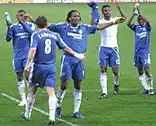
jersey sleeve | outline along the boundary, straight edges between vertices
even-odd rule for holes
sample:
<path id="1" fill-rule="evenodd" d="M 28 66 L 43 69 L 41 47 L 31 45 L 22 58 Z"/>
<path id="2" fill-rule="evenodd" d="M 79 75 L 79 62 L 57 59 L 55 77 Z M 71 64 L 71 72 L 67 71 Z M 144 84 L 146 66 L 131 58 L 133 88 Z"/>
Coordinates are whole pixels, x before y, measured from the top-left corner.
<path id="1" fill-rule="evenodd" d="M 31 30 L 34 31 L 35 31 L 35 27 L 36 28 L 34 24 L 32 22 L 31 24 Z"/>
<path id="2" fill-rule="evenodd" d="M 95 34 L 97 30 L 97 25 L 83 25 L 85 26 L 85 30 L 86 30 L 88 34 Z"/>
<path id="3" fill-rule="evenodd" d="M 93 8 L 91 14 L 93 20 L 95 24 L 98 24 L 99 23 L 100 15 L 98 11 L 98 8 Z"/>
<path id="4" fill-rule="evenodd" d="M 37 48 L 38 43 L 37 38 L 35 34 L 32 34 L 31 39 L 30 49 L 31 48 Z"/>
<path id="5" fill-rule="evenodd" d="M 130 26 L 129 26 L 131 30 L 135 31 L 136 27 L 136 24 L 130 24 Z"/>
<path id="6" fill-rule="evenodd" d="M 60 23 L 56 24 L 51 24 L 50 26 L 50 30 L 54 32 L 60 33 L 61 31 L 61 29 L 63 25 L 63 23 Z"/>
<path id="7" fill-rule="evenodd" d="M 152 26 L 150 25 L 146 25 L 146 28 L 148 32 L 151 32 Z"/>
<path id="8" fill-rule="evenodd" d="M 34 32 L 35 28 L 33 28 L 32 24 L 25 23 L 21 23 L 21 24 L 26 32 L 30 33 L 31 34 Z"/>
<path id="9" fill-rule="evenodd" d="M 63 49 L 68 47 L 67 46 L 63 40 L 56 34 L 56 43 L 59 49 Z"/>
<path id="10" fill-rule="evenodd" d="M 11 27 L 8 27 L 6 35 L 6 41 L 10 42 L 9 41 L 13 38 L 13 25 L 9 26 Z"/>

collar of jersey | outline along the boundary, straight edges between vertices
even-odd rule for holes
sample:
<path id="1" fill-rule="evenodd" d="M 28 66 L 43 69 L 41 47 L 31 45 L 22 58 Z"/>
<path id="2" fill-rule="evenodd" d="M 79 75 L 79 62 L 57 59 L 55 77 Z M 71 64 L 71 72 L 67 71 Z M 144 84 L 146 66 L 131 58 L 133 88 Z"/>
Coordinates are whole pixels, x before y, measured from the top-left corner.
<path id="1" fill-rule="evenodd" d="M 106 20 L 104 17 L 103 20 L 107 21 L 111 21 L 113 18 L 114 17 L 110 17 L 110 20 Z"/>
<path id="2" fill-rule="evenodd" d="M 75 29 L 73 28 L 78 28 L 79 27 L 79 23 L 76 27 L 74 27 L 70 24 L 69 23 L 70 28 Z"/>
<path id="3" fill-rule="evenodd" d="M 39 31 L 45 30 L 49 30 L 46 28 L 42 28 L 44 29 L 39 29 Z"/>

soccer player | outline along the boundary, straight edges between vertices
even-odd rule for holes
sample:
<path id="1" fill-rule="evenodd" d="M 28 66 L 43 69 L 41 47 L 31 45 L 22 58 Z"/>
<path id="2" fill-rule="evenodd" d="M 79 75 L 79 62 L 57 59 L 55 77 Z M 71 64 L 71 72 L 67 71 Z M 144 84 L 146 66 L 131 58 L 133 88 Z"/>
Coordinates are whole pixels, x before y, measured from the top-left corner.
<path id="1" fill-rule="evenodd" d="M 139 79 L 141 83 L 144 88 L 142 92 L 142 93 L 152 95 L 154 94 L 153 87 L 153 83 L 152 74 L 150 70 L 150 43 L 151 27 L 150 23 L 145 16 L 141 13 L 140 8 L 138 5 L 136 8 L 139 14 L 137 18 L 138 24 L 133 24 L 132 21 L 136 14 L 135 11 L 134 11 L 132 15 L 128 21 L 127 25 L 130 29 L 134 31 L 135 35 L 135 43 L 134 58 L 135 68 L 136 66 L 138 71 L 139 77 Z"/>
<path id="2" fill-rule="evenodd" d="M 106 97 L 108 93 L 107 92 L 107 68 L 109 65 L 112 69 L 114 81 L 114 93 L 115 95 L 118 94 L 119 90 L 119 72 L 120 62 L 119 49 L 118 45 L 117 40 L 118 24 L 114 25 L 113 25 L 105 29 L 100 31 L 101 41 L 101 43 L 99 49 L 99 64 L 101 69 L 100 76 L 100 81 L 102 92 L 99 98 L 102 99 Z M 112 21 L 116 19 L 118 19 L 118 17 L 114 17 L 114 19 L 111 15 L 111 6 L 106 4 L 102 6 L 101 10 L 104 17 L 103 19 L 99 20 L 98 12 L 97 8 L 98 4 L 96 2 L 92 2 L 88 4 L 92 9 L 92 24 L 95 23 L 101 24 L 102 23 L 107 23 Z M 121 9 L 118 3 L 116 3 L 116 6 L 120 13 L 120 16 L 123 17 L 122 23 L 123 22 L 126 20 L 126 17 L 121 10 Z M 96 21 L 100 20 L 99 21 L 99 22 Z"/>
<path id="3" fill-rule="evenodd" d="M 27 18 L 25 18 L 26 11 L 24 10 L 19 10 L 16 15 L 18 22 L 10 26 L 8 26 L 8 29 L 6 35 L 6 39 L 8 42 L 12 40 L 13 42 L 13 63 L 14 71 L 16 72 L 17 76 L 18 84 L 17 84 L 20 95 L 22 100 L 21 101 L 19 104 L 19 106 L 21 106 L 25 105 L 26 101 L 25 90 L 25 84 L 23 75 L 24 69 L 26 63 L 29 50 L 30 44 L 30 37 L 32 33 L 35 29 L 35 27 L 33 23 L 27 22 Z"/>
<path id="4" fill-rule="evenodd" d="M 27 97 L 27 103 L 25 109 L 25 113 L 21 117 L 27 120 L 30 119 L 32 110 L 35 100 L 35 96 L 37 89 L 37 87 L 43 87 L 45 86 L 49 96 L 49 125 L 54 124 L 55 120 L 55 116 L 56 104 L 57 101 L 54 90 L 56 77 L 56 45 L 61 49 L 63 49 L 65 55 L 70 54 L 68 55 L 75 56 L 78 60 L 82 60 L 86 57 L 84 55 L 74 52 L 69 48 L 67 46 L 57 34 L 48 30 L 47 27 L 47 21 L 46 17 L 42 16 L 38 16 L 35 22 L 38 28 L 38 31 L 34 32 L 31 37 L 31 42 L 30 49 L 27 62 L 26 65 L 25 70 L 27 74 L 27 77 L 29 81 L 29 89 Z"/>
<path id="5" fill-rule="evenodd" d="M 120 18 L 116 20 L 110 22 L 97 25 L 93 25 L 79 24 L 81 20 L 81 18 L 80 14 L 78 10 L 72 10 L 68 12 L 66 20 L 67 22 L 68 23 L 51 24 L 50 26 L 50 30 L 55 32 L 59 33 L 64 42 L 73 50 L 78 53 L 85 55 L 86 49 L 87 51 L 87 47 L 88 39 L 87 41 L 88 35 L 89 34 L 93 34 L 97 31 L 95 30 L 101 30 L 112 25 L 117 24 L 115 23 L 120 23 L 123 18 Z M 71 56 L 67 54 L 64 54 L 62 58 L 60 75 L 61 81 L 61 85 L 58 91 L 57 98 L 58 99 L 56 111 L 56 116 L 60 118 L 62 117 L 61 108 L 61 104 L 66 92 L 66 89 L 68 85 L 67 81 L 71 79 L 73 79 L 74 83 L 74 89 L 75 87 L 74 94 L 74 108 L 73 117 L 76 118 L 84 118 L 84 117 L 79 111 L 81 103 L 82 95 L 82 91 L 81 87 L 82 81 L 84 78 L 85 73 L 84 66 L 84 61 L 78 59 L 78 58 Z"/>

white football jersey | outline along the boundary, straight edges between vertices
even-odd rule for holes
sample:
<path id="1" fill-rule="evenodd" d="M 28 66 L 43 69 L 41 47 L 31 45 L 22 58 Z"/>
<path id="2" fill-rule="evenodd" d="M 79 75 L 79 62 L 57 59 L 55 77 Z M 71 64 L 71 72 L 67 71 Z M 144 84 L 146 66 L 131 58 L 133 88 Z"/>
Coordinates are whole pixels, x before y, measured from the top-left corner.
<path id="1" fill-rule="evenodd" d="M 105 30 L 100 30 L 101 41 L 101 45 L 99 46 L 110 47 L 118 47 L 117 38 L 118 25 L 113 25 L 109 27 L 104 29 Z M 113 21 L 117 19 L 119 17 L 114 17 L 116 18 L 112 18 L 109 20 L 101 19 L 99 22 L 99 24 L 108 23 Z"/>

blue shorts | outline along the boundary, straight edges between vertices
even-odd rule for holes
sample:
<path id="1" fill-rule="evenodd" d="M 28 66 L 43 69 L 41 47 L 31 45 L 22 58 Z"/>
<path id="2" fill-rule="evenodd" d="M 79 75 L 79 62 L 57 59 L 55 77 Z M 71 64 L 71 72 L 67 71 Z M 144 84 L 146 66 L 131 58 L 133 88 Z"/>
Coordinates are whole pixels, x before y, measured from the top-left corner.
<path id="1" fill-rule="evenodd" d="M 120 62 L 119 51 L 117 47 L 112 48 L 100 46 L 99 51 L 99 65 L 102 66 L 108 66 L 109 65 L 111 67 L 119 67 L 120 66 Z"/>
<path id="2" fill-rule="evenodd" d="M 27 61 L 27 58 L 23 58 L 25 59 L 13 59 L 13 67 L 15 72 L 20 72 L 24 71 L 25 66 Z"/>
<path id="3" fill-rule="evenodd" d="M 134 59 L 134 63 L 135 67 L 143 66 L 141 67 L 143 67 L 151 65 L 150 64 L 150 56 L 148 53 L 147 55 L 141 56 L 136 56 L 135 54 Z"/>
<path id="4" fill-rule="evenodd" d="M 29 84 L 32 86 L 41 87 L 41 88 L 45 86 L 48 87 L 55 87 L 56 79 L 56 66 L 55 64 L 47 65 L 36 64 L 32 64 L 31 73 L 30 71 L 29 80 Z"/>
<path id="5" fill-rule="evenodd" d="M 62 57 L 61 64 L 60 77 L 61 79 L 65 79 L 68 80 L 72 78 L 73 79 L 81 80 L 84 79 L 85 74 L 84 69 L 84 63 L 83 61 L 71 56 L 65 55 Z"/>

